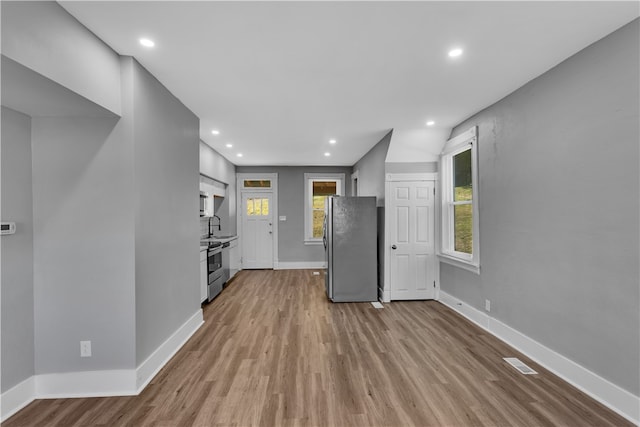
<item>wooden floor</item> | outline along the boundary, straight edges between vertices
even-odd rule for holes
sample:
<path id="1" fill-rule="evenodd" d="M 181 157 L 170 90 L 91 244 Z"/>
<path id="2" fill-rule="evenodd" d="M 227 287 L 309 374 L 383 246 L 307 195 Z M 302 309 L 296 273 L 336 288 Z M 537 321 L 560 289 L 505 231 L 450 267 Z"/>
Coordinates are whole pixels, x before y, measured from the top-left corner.
<path id="1" fill-rule="evenodd" d="M 323 276 L 313 276 L 311 270 L 265 271 L 242 271 L 221 295 L 204 308 L 205 323 L 139 396 L 129 397 L 41 400 L 34 402 L 4 423 L 3 427 L 32 426 L 304 426 L 600 426 L 632 426 L 627 421 L 562 381 L 438 302 L 395 302 L 377 310 L 367 303 L 332 304 L 325 298 Z M 541 374 L 523 376 L 501 359 L 510 356 L 518 357 Z"/>

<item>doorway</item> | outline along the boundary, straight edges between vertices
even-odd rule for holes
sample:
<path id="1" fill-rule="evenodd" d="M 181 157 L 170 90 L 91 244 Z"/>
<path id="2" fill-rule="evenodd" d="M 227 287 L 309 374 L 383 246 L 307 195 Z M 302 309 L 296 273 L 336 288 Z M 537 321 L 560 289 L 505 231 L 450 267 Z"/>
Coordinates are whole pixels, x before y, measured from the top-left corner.
<path id="1" fill-rule="evenodd" d="M 238 188 L 239 192 L 238 203 L 238 227 L 242 269 L 273 269 L 277 258 L 277 174 L 238 174 Z"/>
<path id="2" fill-rule="evenodd" d="M 436 298 L 436 271 L 437 267 L 435 237 L 435 199 L 436 179 L 430 176 L 425 176 L 421 179 L 417 175 L 388 174 L 386 186 L 386 240 L 385 257 L 387 261 L 385 295 L 382 297 L 386 300 L 420 300 Z"/>

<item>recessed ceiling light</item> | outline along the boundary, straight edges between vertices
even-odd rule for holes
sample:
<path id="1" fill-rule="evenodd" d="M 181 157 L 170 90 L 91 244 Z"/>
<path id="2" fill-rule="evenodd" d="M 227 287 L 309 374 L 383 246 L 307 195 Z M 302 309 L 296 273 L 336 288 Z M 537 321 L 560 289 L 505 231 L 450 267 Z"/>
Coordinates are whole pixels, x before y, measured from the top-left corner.
<path id="1" fill-rule="evenodd" d="M 325 156 L 327 157 L 331 155 L 329 152 L 325 152 L 324 155 Z"/>
<path id="2" fill-rule="evenodd" d="M 241 153 L 237 153 L 237 157 L 243 157 L 243 154 Z"/>
<path id="3" fill-rule="evenodd" d="M 215 129 L 210 132 L 214 135 L 219 135 L 220 133 L 220 131 L 216 129 Z"/>
<path id="4" fill-rule="evenodd" d="M 228 148 L 232 148 L 233 146 L 233 144 L 229 143 L 227 143 L 226 146 Z"/>
<path id="5" fill-rule="evenodd" d="M 432 120 L 428 121 L 426 123 L 427 126 L 432 126 L 436 123 Z"/>
<path id="6" fill-rule="evenodd" d="M 328 141 L 330 142 L 328 143 L 332 144 L 336 144 L 337 141 L 334 139 L 332 139 Z"/>
<path id="7" fill-rule="evenodd" d="M 139 41 L 142 46 L 149 47 L 154 47 L 155 45 L 155 44 L 152 40 L 145 38 L 141 38 Z"/>
<path id="8" fill-rule="evenodd" d="M 448 52 L 449 57 L 458 57 L 462 55 L 463 51 L 461 48 L 455 48 L 451 50 Z"/>

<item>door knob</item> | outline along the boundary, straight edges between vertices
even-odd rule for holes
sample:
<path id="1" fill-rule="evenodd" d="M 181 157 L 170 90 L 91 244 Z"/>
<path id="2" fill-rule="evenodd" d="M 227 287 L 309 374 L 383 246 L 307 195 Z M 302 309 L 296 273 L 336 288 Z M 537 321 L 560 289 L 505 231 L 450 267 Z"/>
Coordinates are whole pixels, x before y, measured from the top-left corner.
<path id="1" fill-rule="evenodd" d="M 397 248 L 397 247 L 395 244 L 390 247 L 394 250 L 398 249 Z"/>

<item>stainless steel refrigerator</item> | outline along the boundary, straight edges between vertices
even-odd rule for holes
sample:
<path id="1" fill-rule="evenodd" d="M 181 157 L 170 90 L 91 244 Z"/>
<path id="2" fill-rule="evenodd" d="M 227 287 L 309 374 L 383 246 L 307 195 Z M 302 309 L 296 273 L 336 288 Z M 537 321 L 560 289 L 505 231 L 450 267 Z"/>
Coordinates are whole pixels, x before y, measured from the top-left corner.
<path id="1" fill-rule="evenodd" d="M 349 197 L 331 196 L 326 198 L 325 207 L 324 236 L 325 258 L 327 265 L 325 277 L 326 292 L 329 299 L 334 302 L 365 302 L 378 300 L 377 271 L 377 214 L 375 197 Z"/>

